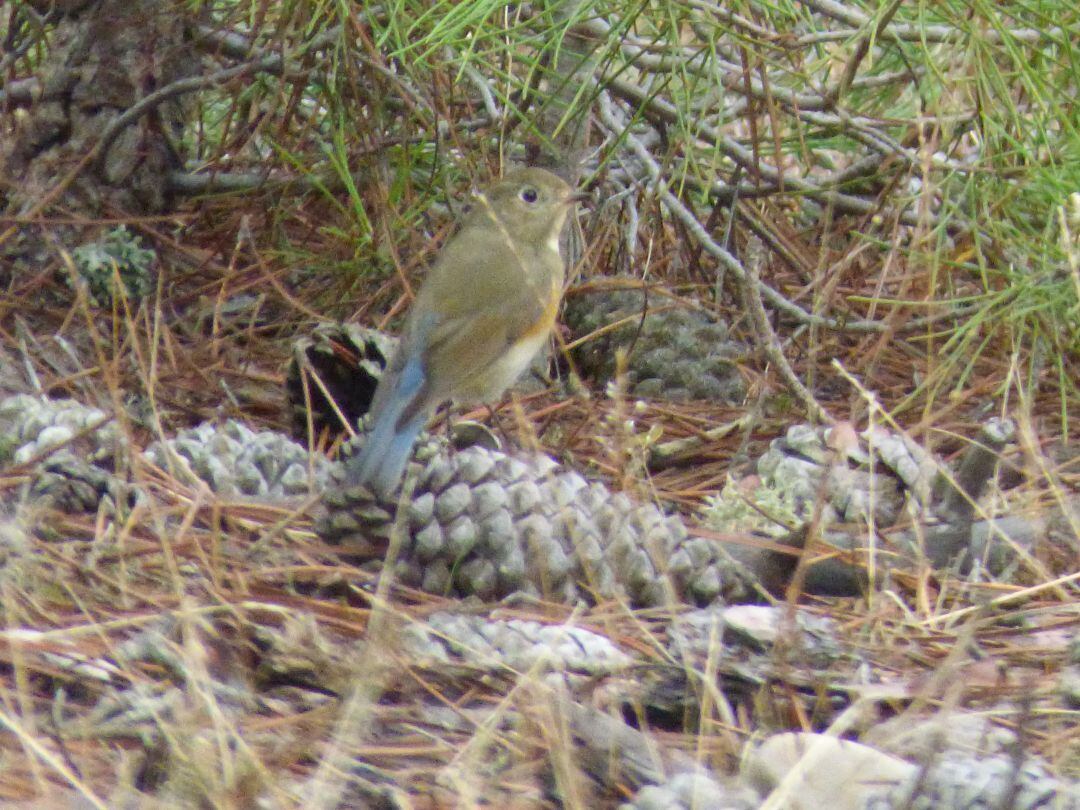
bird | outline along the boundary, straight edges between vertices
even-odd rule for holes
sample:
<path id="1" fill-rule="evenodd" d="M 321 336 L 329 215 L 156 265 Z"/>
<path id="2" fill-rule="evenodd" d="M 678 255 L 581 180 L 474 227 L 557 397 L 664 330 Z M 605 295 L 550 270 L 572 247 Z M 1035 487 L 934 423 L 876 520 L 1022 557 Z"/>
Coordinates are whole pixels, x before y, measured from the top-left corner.
<path id="1" fill-rule="evenodd" d="M 545 169 L 531 167 L 510 171 L 479 194 L 457 231 L 439 252 L 410 309 L 399 346 L 385 370 L 375 392 L 370 410 L 370 426 L 361 450 L 346 462 L 346 483 L 350 486 L 365 485 L 385 497 L 399 485 L 417 437 L 438 405 L 447 400 L 464 403 L 496 401 L 528 366 L 553 330 L 564 284 L 565 267 L 559 246 L 560 234 L 573 203 L 581 198 L 567 182 Z"/>

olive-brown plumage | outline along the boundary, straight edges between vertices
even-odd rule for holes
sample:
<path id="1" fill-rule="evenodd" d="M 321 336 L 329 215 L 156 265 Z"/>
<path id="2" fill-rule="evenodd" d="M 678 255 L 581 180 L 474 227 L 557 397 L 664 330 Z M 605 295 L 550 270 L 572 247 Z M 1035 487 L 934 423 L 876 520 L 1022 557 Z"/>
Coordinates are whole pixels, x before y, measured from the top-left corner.
<path id="1" fill-rule="evenodd" d="M 457 232 L 442 249 L 410 310 L 401 344 L 378 386 L 371 409 L 373 424 L 361 452 L 348 462 L 349 483 L 370 485 L 381 493 L 389 493 L 398 484 L 416 438 L 437 405 L 447 399 L 470 402 L 497 400 L 527 367 L 547 339 L 554 324 L 564 281 L 564 265 L 558 246 L 559 235 L 575 195 L 567 183 L 544 169 L 530 168 L 513 171 L 481 193 Z"/>

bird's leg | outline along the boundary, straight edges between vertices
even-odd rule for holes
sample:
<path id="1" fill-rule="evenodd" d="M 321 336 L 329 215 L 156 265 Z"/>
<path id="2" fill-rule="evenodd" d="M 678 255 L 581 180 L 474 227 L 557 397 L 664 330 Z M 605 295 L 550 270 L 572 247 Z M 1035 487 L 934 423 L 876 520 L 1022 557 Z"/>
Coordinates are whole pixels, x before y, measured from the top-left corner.
<path id="1" fill-rule="evenodd" d="M 435 430 L 441 428 L 443 433 L 448 434 L 452 427 L 451 415 L 452 409 L 451 401 L 447 400 L 442 402 L 437 406 L 435 414 L 435 419 L 431 424 L 431 432 L 435 432 Z"/>
<path id="2" fill-rule="evenodd" d="M 493 432 L 501 434 L 504 441 L 509 438 L 504 430 L 503 430 L 498 417 L 497 410 L 503 406 L 509 399 L 509 394 L 505 394 L 502 399 L 497 408 L 493 408 L 490 403 L 484 403 L 484 408 L 487 412 L 487 421 Z"/>

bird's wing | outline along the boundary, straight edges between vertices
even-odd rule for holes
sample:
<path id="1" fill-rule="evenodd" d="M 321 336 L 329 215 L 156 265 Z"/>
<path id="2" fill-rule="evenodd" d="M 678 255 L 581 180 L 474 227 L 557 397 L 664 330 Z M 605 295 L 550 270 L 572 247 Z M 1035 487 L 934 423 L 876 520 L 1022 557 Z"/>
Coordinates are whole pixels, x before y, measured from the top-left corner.
<path id="1" fill-rule="evenodd" d="M 427 334 L 415 344 L 422 345 L 429 378 L 443 399 L 489 367 L 518 339 L 537 329 L 550 330 L 562 282 L 562 263 L 558 256 L 518 247 L 494 219 L 490 228 L 466 228 L 446 244 L 423 286 L 413 309 L 435 314 Z"/>
<path id="2" fill-rule="evenodd" d="M 431 333 L 425 351 L 425 365 L 433 393 L 443 398 L 453 393 L 470 387 L 470 382 L 481 376 L 519 340 L 542 331 L 546 334 L 553 321 L 557 300 L 545 300 L 534 290 L 524 285 L 514 297 L 503 299 L 497 304 L 443 320 Z"/>

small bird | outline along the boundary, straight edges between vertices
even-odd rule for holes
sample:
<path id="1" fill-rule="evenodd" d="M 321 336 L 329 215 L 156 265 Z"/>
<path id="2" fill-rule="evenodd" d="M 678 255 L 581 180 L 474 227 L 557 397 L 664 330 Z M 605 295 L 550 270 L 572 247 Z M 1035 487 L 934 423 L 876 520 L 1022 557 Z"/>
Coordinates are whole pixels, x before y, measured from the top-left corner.
<path id="1" fill-rule="evenodd" d="M 449 399 L 465 402 L 488 402 L 498 399 L 528 366 L 553 329 L 563 287 L 565 270 L 559 247 L 559 236 L 572 203 L 580 198 L 566 182 L 544 169 L 529 168 L 512 171 L 481 193 L 457 232 L 443 248 L 416 296 L 397 352 L 381 378 L 371 405 L 372 425 L 361 451 L 347 462 L 347 480 L 350 485 L 366 484 L 384 496 L 397 487 L 418 435 L 439 403 Z"/>

